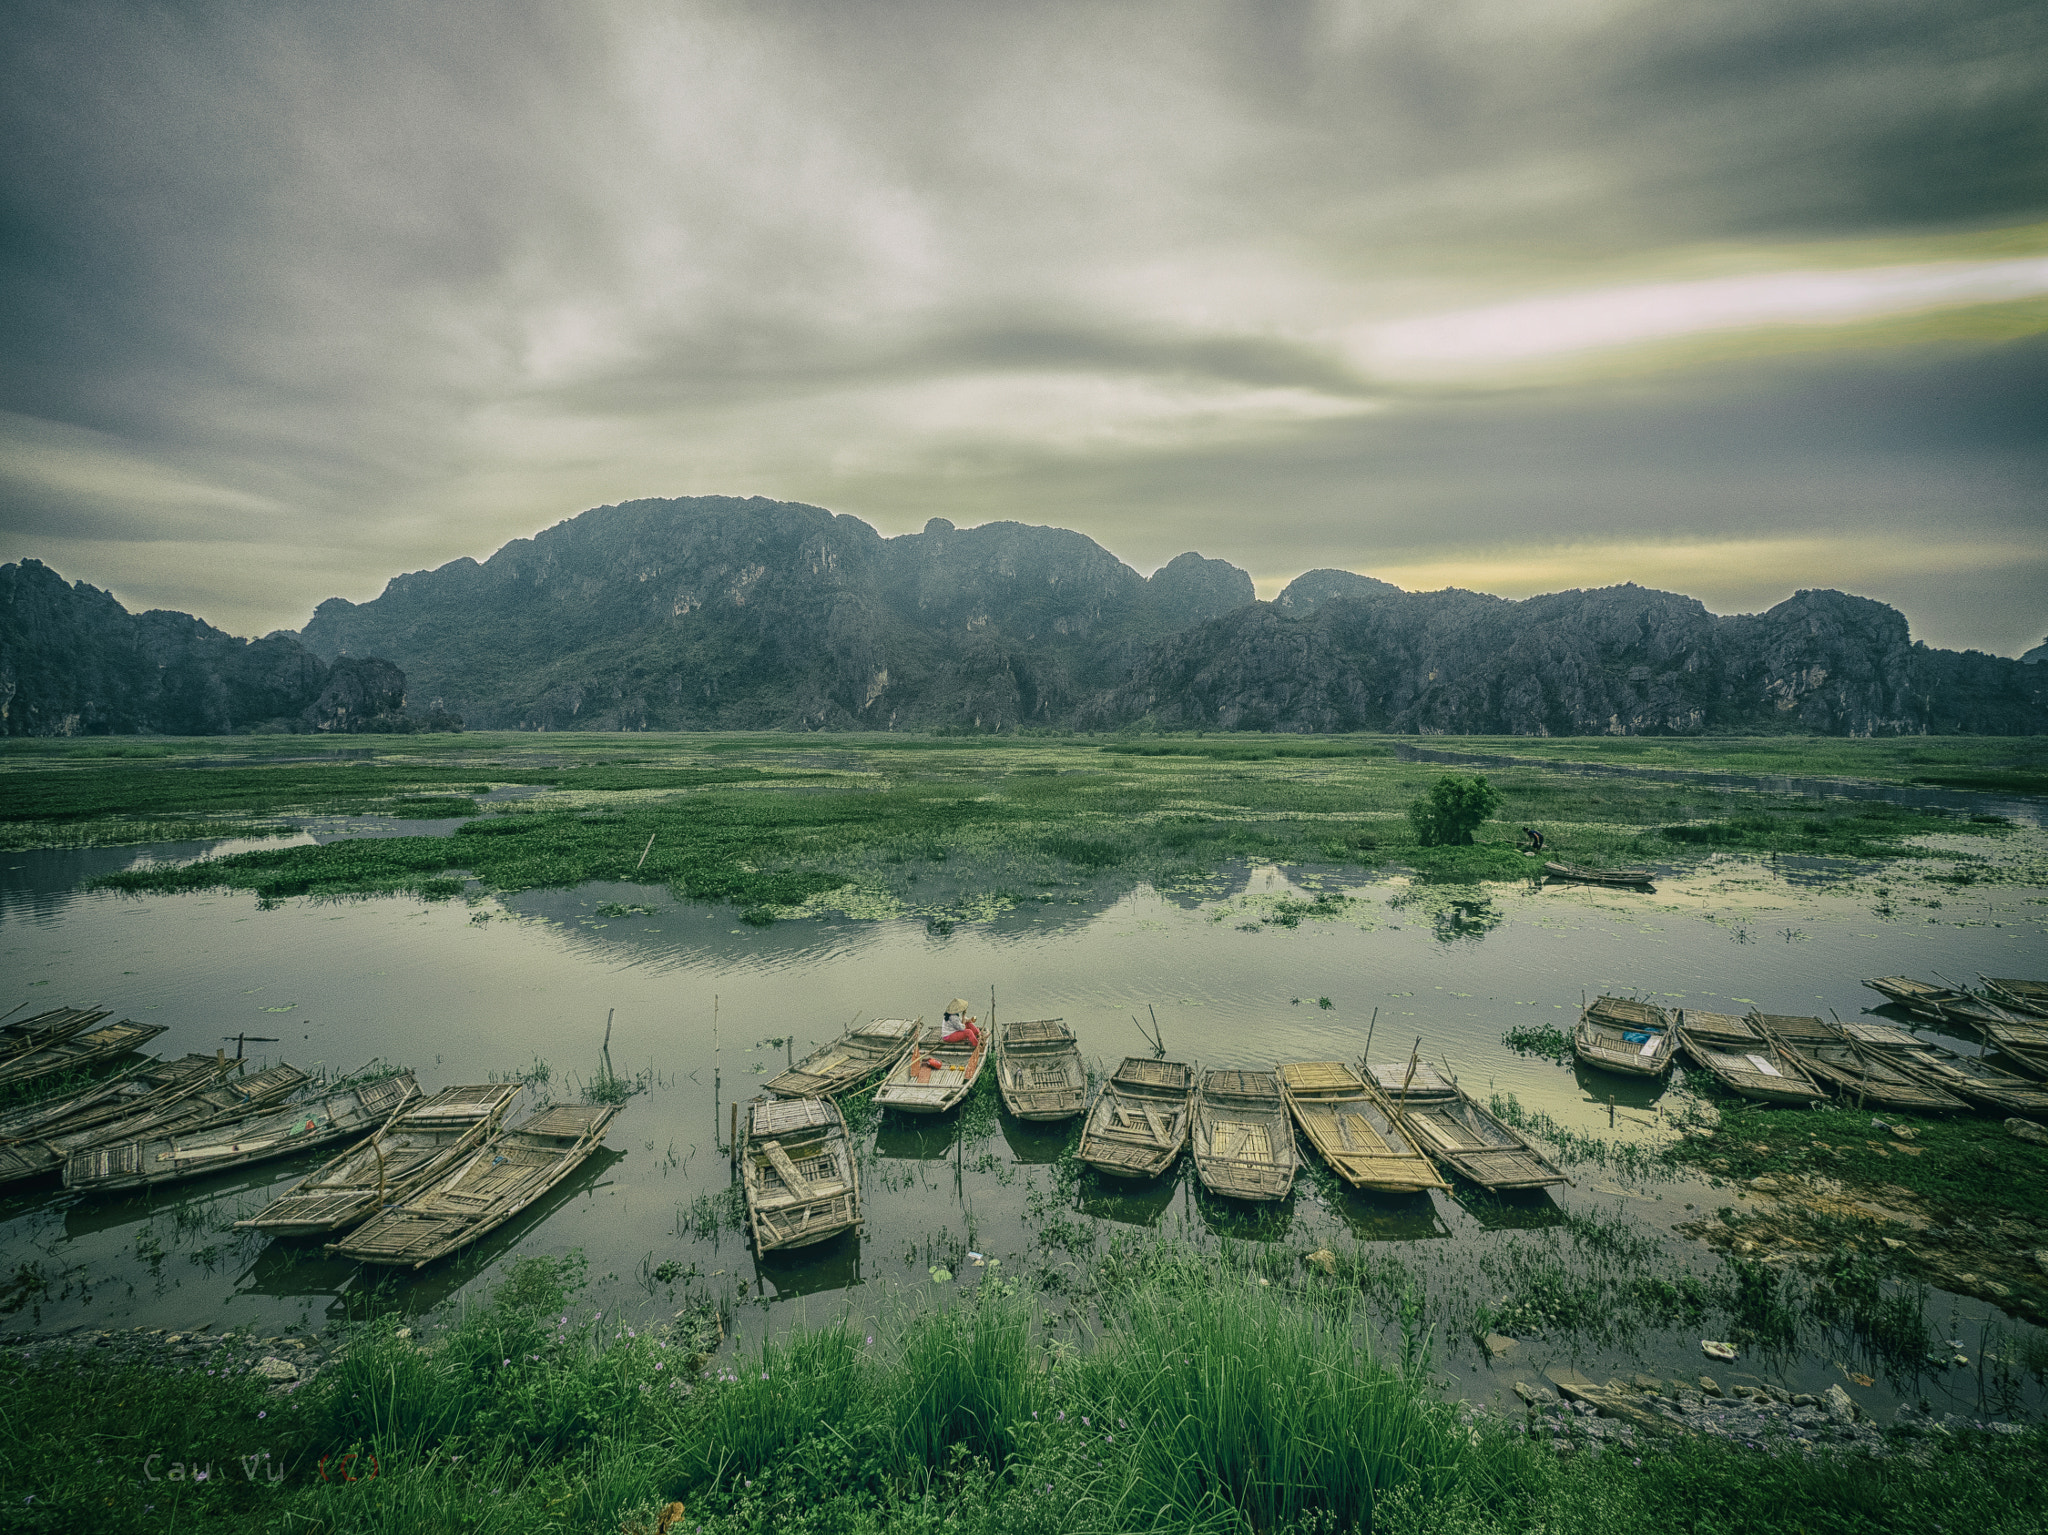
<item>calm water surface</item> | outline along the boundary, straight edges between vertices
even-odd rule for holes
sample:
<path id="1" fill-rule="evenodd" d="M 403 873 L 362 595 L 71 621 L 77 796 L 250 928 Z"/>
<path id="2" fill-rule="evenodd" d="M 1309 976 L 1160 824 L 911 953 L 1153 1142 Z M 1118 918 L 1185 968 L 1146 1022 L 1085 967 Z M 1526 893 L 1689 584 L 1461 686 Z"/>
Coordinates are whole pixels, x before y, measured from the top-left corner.
<path id="1" fill-rule="evenodd" d="M 1534 1199 L 1326 1197 L 1305 1177 L 1288 1204 L 1251 1222 L 1197 1193 L 1191 1169 L 1134 1191 L 1056 1177 L 1069 1128 L 886 1119 L 869 1134 L 866 1235 L 757 1264 L 720 1208 L 729 1185 L 725 1116 L 787 1058 L 866 1016 L 935 1016 L 956 992 L 1008 1018 L 1064 1016 L 1100 1073 L 1145 1047 L 1132 1019 L 1155 1013 L 1170 1053 L 1209 1068 L 1360 1055 L 1371 1028 L 1374 1059 L 1403 1058 L 1418 1039 L 1480 1092 L 1508 1092 L 1570 1127 L 1619 1138 L 1655 1138 L 1682 1085 L 1653 1090 L 1514 1054 L 1500 1040 L 1515 1025 L 1571 1023 L 1583 993 L 1632 990 L 1711 1006 L 1856 1015 L 1882 1000 L 1859 984 L 1873 973 L 2048 976 L 2048 891 L 2029 885 L 1940 886 L 1911 871 L 1724 860 L 1661 884 L 1657 894 L 1517 886 L 1433 887 L 1254 865 L 1189 889 L 1025 900 L 988 921 L 935 932 L 920 921 L 790 920 L 761 931 L 650 886 L 591 886 L 472 904 L 388 898 L 261 907 L 251 896 L 81 894 L 83 880 L 148 858 L 188 858 L 224 844 L 0 855 L 0 1005 L 90 1003 L 170 1027 L 157 1049 L 212 1051 L 237 1034 L 276 1037 L 250 1055 L 344 1072 L 376 1057 L 414 1067 L 425 1090 L 548 1067 L 547 1091 L 570 1098 L 596 1069 L 608 1012 L 613 1066 L 650 1083 L 614 1121 L 606 1150 L 549 1200 L 467 1256 L 386 1285 L 389 1300 L 418 1311 L 487 1282 L 506 1258 L 584 1252 L 598 1308 L 657 1319 L 706 1290 L 732 1304 L 742 1340 L 806 1315 L 887 1314 L 943 1264 L 968 1285 L 987 1273 L 961 1254 L 971 1248 L 1017 1271 L 1065 1257 L 1046 1234 L 1224 1234 L 1269 1241 L 1380 1243 L 1438 1284 L 1489 1300 L 1476 1261 L 1568 1208 L 1628 1212 L 1701 1273 L 1720 1261 L 1668 1228 L 1732 1197 L 1693 1181 L 1624 1184 L 1590 1164 L 1575 1168 L 1576 1186 Z M 0 1328 L 314 1326 L 360 1308 L 379 1276 L 297 1246 L 224 1230 L 318 1162 L 275 1163 L 138 1199 L 77 1198 L 45 1185 L 0 1201 L 0 1270 L 11 1276 Z M 1551 1364 L 1698 1374 L 1698 1338 L 1653 1333 L 1622 1350 L 1530 1343 L 1496 1364 L 1458 1338 L 1439 1339 L 1439 1362 L 1480 1395 Z M 1929 1320 L 1975 1355 L 1985 1327 L 2015 1327 L 1979 1301 L 1934 1293 Z M 1275 902 L 1321 888 L 1350 896 L 1340 915 L 1274 926 Z M 1818 1390 L 1856 1362 L 1832 1356 L 1778 1362 L 1763 1375 Z M 1971 1408 L 1979 1382 L 1953 1372 L 1909 1389 Z M 603 903 L 644 904 L 654 915 L 601 916 Z M 367 828 L 322 822 L 305 837 Z"/>

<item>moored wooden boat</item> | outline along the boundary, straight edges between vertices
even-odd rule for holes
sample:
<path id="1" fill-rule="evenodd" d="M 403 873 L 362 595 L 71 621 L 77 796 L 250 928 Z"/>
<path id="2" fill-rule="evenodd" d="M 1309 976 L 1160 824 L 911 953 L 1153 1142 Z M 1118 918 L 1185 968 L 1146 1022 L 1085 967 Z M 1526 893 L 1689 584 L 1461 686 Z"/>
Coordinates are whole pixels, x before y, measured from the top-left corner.
<path id="1" fill-rule="evenodd" d="M 82 1031 L 110 1015 L 107 1009 L 60 1007 L 0 1027 L 0 1068 Z"/>
<path id="2" fill-rule="evenodd" d="M 1148 1058 L 1126 1058 L 1099 1093 L 1085 1123 L 1077 1152 L 1079 1160 L 1105 1174 L 1126 1178 L 1152 1178 L 1168 1170 L 1189 1140 L 1193 1103 L 1193 1072 L 1186 1063 Z"/>
<path id="3" fill-rule="evenodd" d="M 2009 1015 L 2001 1019 L 1976 1021 L 1974 1026 L 1987 1045 L 1994 1048 L 2029 1075 L 2038 1079 L 2048 1079 L 2048 1024 L 2036 1023 Z"/>
<path id="4" fill-rule="evenodd" d="M 1430 1157 L 1481 1187 L 1497 1191 L 1538 1188 L 1570 1182 L 1569 1178 L 1526 1138 L 1477 1103 L 1458 1084 L 1422 1061 L 1369 1064 L 1366 1074 L 1412 1138 Z"/>
<path id="5" fill-rule="evenodd" d="M 1545 874 L 1552 878 L 1568 881 L 1620 887 L 1640 887 L 1653 885 L 1654 871 L 1638 868 L 1604 869 L 1591 869 L 1556 861 L 1547 861 L 1543 866 Z"/>
<path id="6" fill-rule="evenodd" d="M 524 1087 L 518 1081 L 455 1086 L 399 1110 L 371 1135 L 341 1153 L 287 1191 L 255 1217 L 235 1222 L 236 1227 L 263 1230 L 279 1235 L 310 1235 L 337 1232 L 371 1217 L 387 1205 L 402 1203 L 495 1131 L 508 1104 Z"/>
<path id="7" fill-rule="evenodd" d="M 997 1032 L 995 1065 L 996 1077 L 1004 1105 L 1018 1118 L 1030 1121 L 1054 1121 L 1070 1118 L 1084 1111 L 1087 1105 L 1087 1079 L 1077 1040 L 1061 1019 L 1046 1019 L 1004 1023 Z"/>
<path id="8" fill-rule="evenodd" d="M 779 1098 L 834 1097 L 855 1089 L 897 1064 L 915 1045 L 919 1025 L 911 1020 L 883 1019 L 859 1025 L 808 1055 L 804 1060 L 764 1084 L 764 1091 Z"/>
<path id="9" fill-rule="evenodd" d="M 1656 1078 L 1668 1073 L 1677 1052 L 1670 1016 L 1661 1007 L 1637 1000 L 1602 995 L 1583 1011 L 1573 1033 L 1574 1052 L 1579 1060 L 1605 1070 L 1629 1075 Z"/>
<path id="10" fill-rule="evenodd" d="M 123 1021 L 111 1024 L 96 1024 L 69 1033 L 50 1043 L 0 1062 L 0 1086 L 10 1087 L 66 1070 L 88 1066 L 103 1059 L 138 1049 L 167 1030 L 167 1025 Z"/>
<path id="11" fill-rule="evenodd" d="M 99 1144 L 72 1152 L 65 1160 L 63 1177 L 66 1188 L 106 1192 L 164 1184 L 284 1156 L 363 1133 L 416 1096 L 419 1090 L 409 1072 L 330 1094 L 316 1095 L 292 1105 L 179 1134 Z"/>
<path id="12" fill-rule="evenodd" d="M 1967 1106 L 1954 1095 L 1918 1079 L 1867 1050 L 1828 1021 L 1813 1016 L 1773 1015 L 1751 1012 L 1750 1022 L 1797 1058 L 1812 1078 L 1857 1104 L 1908 1112 L 1935 1113 L 1963 1111 Z"/>
<path id="13" fill-rule="evenodd" d="M 305 1073 L 286 1064 L 240 1078 L 243 1062 L 193 1053 L 174 1062 L 147 1065 L 90 1094 L 62 1119 L 15 1126 L 0 1153 L 0 1185 L 59 1172 L 74 1153 L 109 1142 L 136 1141 L 223 1125 L 272 1109 L 307 1082 Z"/>
<path id="14" fill-rule="evenodd" d="M 2032 980 L 2020 978 L 2000 978 L 1982 977 L 1983 984 L 1991 999 L 2007 1009 L 2026 1013 L 2048 1019 L 2048 981 Z"/>
<path id="15" fill-rule="evenodd" d="M 1348 1066 L 1337 1062 L 1301 1062 L 1281 1064 L 1279 1074 L 1290 1112 L 1312 1144 L 1344 1181 L 1356 1187 L 1391 1192 L 1417 1192 L 1428 1189 L 1448 1189 L 1447 1183 L 1397 1119 L 1396 1113 L 1376 1088 Z"/>
<path id="16" fill-rule="evenodd" d="M 1250 1201 L 1278 1201 L 1289 1194 L 1299 1161 L 1293 1129 L 1277 1075 L 1268 1071 L 1212 1070 L 1203 1074 L 1195 1100 L 1191 1140 L 1192 1154 L 1198 1177 L 1209 1192 Z"/>
<path id="17" fill-rule="evenodd" d="M 971 1043 L 940 1044 L 936 1037 L 920 1040 L 888 1072 L 874 1097 L 881 1106 L 912 1114 L 939 1114 L 958 1106 L 973 1089 L 986 1061 L 988 1043 L 985 1035 Z"/>
<path id="18" fill-rule="evenodd" d="M 1798 1061 L 1740 1016 L 1682 1007 L 1678 1012 L 1677 1035 L 1690 1060 L 1734 1093 L 1757 1102 L 1806 1105 L 1824 1100 L 1827 1095 Z"/>
<path id="19" fill-rule="evenodd" d="M 619 1110 L 617 1104 L 559 1104 L 536 1112 L 516 1127 L 500 1131 L 401 1204 L 377 1214 L 325 1250 L 360 1262 L 415 1269 L 467 1246 L 505 1223 L 563 1181 L 600 1147 L 606 1127 Z"/>
<path id="20" fill-rule="evenodd" d="M 1865 984 L 1916 1015 L 1933 1021 L 1954 1024 L 1961 1023 L 1973 1028 L 1986 1021 L 1999 1021 L 1999 1012 L 1995 1005 L 1963 989 L 1926 983 L 1902 976 L 1886 976 L 1866 980 Z"/>
<path id="21" fill-rule="evenodd" d="M 833 1101 L 823 1098 L 760 1101 L 750 1107 L 739 1155 L 750 1233 L 757 1256 L 774 1251 L 807 1247 L 861 1226 L 861 1214 L 857 1158 L 841 1112 Z"/>
<path id="22" fill-rule="evenodd" d="M 1899 1068 L 1974 1105 L 2005 1114 L 2048 1114 L 2048 1088 L 1979 1058 L 1968 1057 L 1926 1041 L 1893 1024 L 1852 1020 L 1841 1025 L 1845 1035 Z"/>

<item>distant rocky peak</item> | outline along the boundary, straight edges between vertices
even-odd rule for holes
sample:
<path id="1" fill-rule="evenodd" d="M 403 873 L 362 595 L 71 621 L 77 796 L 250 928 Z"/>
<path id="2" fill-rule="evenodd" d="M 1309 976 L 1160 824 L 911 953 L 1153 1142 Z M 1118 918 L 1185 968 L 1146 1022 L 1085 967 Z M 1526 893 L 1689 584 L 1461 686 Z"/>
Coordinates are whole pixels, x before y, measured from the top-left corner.
<path id="1" fill-rule="evenodd" d="M 1402 589 L 1382 580 L 1345 570 L 1321 568 L 1303 573 L 1288 585 L 1275 600 L 1275 608 L 1290 617 L 1304 618 L 1309 616 L 1320 606 L 1330 601 L 1399 594 Z"/>
<path id="2" fill-rule="evenodd" d="M 1257 599 L 1249 573 L 1224 560 L 1207 558 L 1193 551 L 1180 554 L 1153 574 L 1147 583 L 1153 601 L 1168 608 L 1185 623 L 1197 622 L 1244 607 Z"/>

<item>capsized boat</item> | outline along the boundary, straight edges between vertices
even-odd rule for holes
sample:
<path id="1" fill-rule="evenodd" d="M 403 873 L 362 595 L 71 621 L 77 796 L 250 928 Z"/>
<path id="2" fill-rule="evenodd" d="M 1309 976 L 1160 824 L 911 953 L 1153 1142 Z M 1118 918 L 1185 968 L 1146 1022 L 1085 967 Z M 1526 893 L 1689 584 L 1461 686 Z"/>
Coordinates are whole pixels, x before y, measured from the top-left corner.
<path id="1" fill-rule="evenodd" d="M 1060 1018 L 1004 1023 L 997 1032 L 995 1072 L 1003 1103 L 1015 1117 L 1029 1121 L 1054 1121 L 1070 1118 L 1084 1111 L 1087 1105 L 1087 1080 L 1078 1042 Z"/>
<path id="2" fill-rule="evenodd" d="M 1693 1062 L 1731 1091 L 1757 1102 L 1806 1105 L 1824 1100 L 1827 1095 L 1794 1057 L 1758 1030 L 1748 1019 L 1734 1015 L 1681 1007 L 1678 1012 L 1677 1032 L 1680 1044 Z"/>
<path id="3" fill-rule="evenodd" d="M 739 1154 L 750 1232 L 757 1254 L 810 1246 L 861 1226 L 861 1213 L 857 1159 L 841 1111 L 827 1098 L 760 1101 L 751 1106 Z"/>
<path id="4" fill-rule="evenodd" d="M 1100 1091 L 1084 1125 L 1077 1153 L 1080 1161 L 1108 1175 L 1126 1178 L 1152 1178 L 1169 1169 L 1189 1140 L 1194 1091 L 1192 1069 L 1185 1063 L 1150 1058 L 1126 1057 Z"/>
<path id="5" fill-rule="evenodd" d="M 1360 1188 L 1394 1192 L 1413 1192 L 1450 1187 L 1399 1121 L 1379 1090 L 1348 1066 L 1337 1062 L 1282 1063 L 1278 1071 L 1290 1112 L 1310 1141 L 1344 1181 Z"/>
<path id="6" fill-rule="evenodd" d="M 1653 885 L 1654 875 L 1652 870 L 1640 868 L 1592 869 L 1556 861 L 1548 861 L 1543 866 L 1545 874 L 1553 878 L 1567 881 L 1617 887 L 1646 887 Z"/>
<path id="7" fill-rule="evenodd" d="M 1638 1000 L 1602 995 L 1583 1011 L 1573 1033 L 1574 1055 L 1589 1065 L 1627 1075 L 1655 1078 L 1667 1075 L 1678 1050 L 1669 1015 L 1661 1007 Z"/>
<path id="8" fill-rule="evenodd" d="M 799 1063 L 765 1083 L 764 1091 L 779 1098 L 835 1097 L 855 1089 L 897 1064 L 915 1044 L 919 1027 L 913 1020 L 879 1019 L 851 1028 L 838 1038 L 818 1048 Z"/>
<path id="9" fill-rule="evenodd" d="M 149 1063 L 61 1106 L 69 1111 L 61 1117 L 9 1122 L 8 1144 L 0 1145 L 0 1185 L 61 1171 L 72 1154 L 109 1142 L 138 1141 L 225 1125 L 274 1108 L 309 1080 L 301 1070 L 283 1064 L 242 1078 L 243 1062 L 195 1053 L 169 1063 Z"/>
<path id="10" fill-rule="evenodd" d="M 401 1204 L 379 1212 L 340 1241 L 327 1244 L 326 1251 L 363 1262 L 415 1269 L 467 1246 L 505 1223 L 560 1183 L 600 1147 L 606 1127 L 619 1111 L 617 1104 L 558 1104 L 536 1112 L 516 1127 L 500 1131 Z"/>
<path id="11" fill-rule="evenodd" d="M 1774 1015 L 1752 1012 L 1750 1022 L 1800 1061 L 1812 1078 L 1859 1105 L 1869 1105 L 1899 1111 L 1926 1113 L 1957 1112 L 1967 1108 L 1962 1100 L 1907 1073 L 1843 1034 L 1839 1026 L 1813 1016 Z"/>
<path id="12" fill-rule="evenodd" d="M 363 1221 L 387 1206 L 402 1203 L 497 1129 L 505 1110 L 524 1085 L 516 1082 L 454 1086 L 396 1112 L 383 1126 L 296 1184 L 256 1216 L 235 1222 L 237 1228 L 261 1229 L 279 1235 L 308 1235 L 336 1232 Z"/>
<path id="13" fill-rule="evenodd" d="M 909 1052 L 890 1069 L 874 1097 L 879 1105 L 912 1114 L 939 1114 L 950 1110 L 965 1100 L 974 1087 L 986 1061 L 987 1039 L 985 1032 L 977 1040 L 950 1045 L 939 1043 L 937 1036 L 919 1040 Z"/>
<path id="14" fill-rule="evenodd" d="M 1426 1061 L 1369 1064 L 1368 1076 L 1412 1138 L 1431 1157 L 1479 1186 L 1496 1191 L 1538 1188 L 1570 1182 L 1568 1176 L 1528 1140 L 1466 1094 L 1454 1078 L 1443 1076 Z"/>
<path id="15" fill-rule="evenodd" d="M 169 1029 L 167 1024 L 145 1024 L 127 1020 L 111 1024 L 96 1024 L 68 1033 L 45 1045 L 0 1061 L 0 1086 L 11 1087 L 65 1070 L 84 1067 L 106 1058 L 138 1049 Z"/>
<path id="16" fill-rule="evenodd" d="M 1202 1185 L 1212 1193 L 1252 1201 L 1279 1201 L 1289 1194 L 1299 1161 L 1293 1129 L 1277 1075 L 1269 1071 L 1213 1070 L 1203 1073 L 1196 1096 L 1191 1136 L 1193 1160 Z"/>
<path id="17" fill-rule="evenodd" d="M 1965 1056 L 1925 1040 L 1894 1024 L 1854 1020 L 1841 1024 L 1844 1035 L 1904 1071 L 1977 1106 L 2006 1114 L 2048 1114 L 2048 1088 L 2001 1068 L 1982 1058 Z"/>
<path id="18" fill-rule="evenodd" d="M 63 1181 L 66 1188 L 105 1192 L 149 1186 L 201 1176 L 318 1147 L 362 1133 L 417 1096 L 419 1091 L 411 1073 L 401 1073 L 330 1094 L 312 1096 L 289 1106 L 186 1133 L 94 1145 L 71 1153 L 64 1163 Z"/>

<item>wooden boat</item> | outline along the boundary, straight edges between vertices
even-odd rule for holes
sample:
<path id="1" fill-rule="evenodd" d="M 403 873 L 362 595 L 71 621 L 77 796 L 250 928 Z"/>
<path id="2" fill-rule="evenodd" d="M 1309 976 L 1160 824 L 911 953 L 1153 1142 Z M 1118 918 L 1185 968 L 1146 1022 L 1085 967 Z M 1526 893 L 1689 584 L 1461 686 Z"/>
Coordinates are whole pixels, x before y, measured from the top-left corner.
<path id="1" fill-rule="evenodd" d="M 861 1086 L 877 1074 L 885 1072 L 902 1059 L 915 1044 L 919 1025 L 906 1019 L 874 1020 L 848 1030 L 845 1034 L 813 1051 L 806 1059 L 765 1083 L 764 1091 L 779 1098 L 836 1097 Z"/>
<path id="2" fill-rule="evenodd" d="M 1126 1178 L 1153 1178 L 1169 1169 L 1189 1140 L 1193 1102 L 1193 1072 L 1186 1063 L 1148 1058 L 1127 1057 L 1101 1090 L 1083 1128 L 1077 1154 L 1080 1161 L 1108 1175 Z"/>
<path id="3" fill-rule="evenodd" d="M 1992 1018 L 1992 1008 L 1983 1000 L 1964 989 L 1932 985 L 1901 976 L 1888 976 L 1866 980 L 1864 984 L 1919 1016 L 1941 1022 L 1964 1022 L 1972 1025 Z"/>
<path id="4" fill-rule="evenodd" d="M 2002 1069 L 1981 1058 L 1967 1057 L 1926 1041 L 1893 1024 L 1855 1020 L 1840 1025 L 1845 1036 L 1909 1074 L 1977 1106 L 2008 1114 L 2048 1114 L 2048 1088 Z"/>
<path id="5" fill-rule="evenodd" d="M 1795 1058 L 1761 1033 L 1747 1019 L 1728 1014 L 1685 1008 L 1678 1010 L 1677 1032 L 1680 1044 L 1695 1063 L 1732 1092 L 1757 1102 L 1804 1105 L 1822 1101 L 1827 1095 Z"/>
<path id="6" fill-rule="evenodd" d="M 1987 1045 L 1994 1048 L 2032 1077 L 2048 1080 L 2048 1024 L 2039 1024 L 2008 1015 L 2002 1019 L 1976 1022 L 1974 1026 Z"/>
<path id="7" fill-rule="evenodd" d="M 2048 982 L 2016 978 L 1998 978 L 1982 977 L 1983 984 L 1991 999 L 2010 1010 L 2020 1011 L 2048 1019 Z"/>
<path id="8" fill-rule="evenodd" d="M 1555 861 L 1547 861 L 1543 866 L 1545 874 L 1553 878 L 1567 881 L 1617 887 L 1642 887 L 1652 885 L 1654 877 L 1652 870 L 1636 868 L 1610 869 L 1591 869 Z"/>
<path id="9" fill-rule="evenodd" d="M 987 1034 L 975 1042 L 946 1045 L 922 1039 L 890 1069 L 875 1095 L 878 1104 L 907 1113 L 932 1114 L 947 1112 L 965 1100 L 976 1084 L 987 1057 Z"/>
<path id="10" fill-rule="evenodd" d="M 1393 1192 L 1413 1192 L 1449 1186 L 1400 1123 L 1395 1113 L 1376 1088 L 1348 1066 L 1335 1062 L 1282 1063 L 1279 1073 L 1290 1112 L 1308 1138 L 1343 1180 L 1356 1187 Z"/>
<path id="11" fill-rule="evenodd" d="M 1277 1075 L 1263 1071 L 1214 1070 L 1204 1073 L 1195 1100 L 1191 1139 L 1193 1160 L 1202 1185 L 1212 1193 L 1252 1201 L 1278 1201 L 1288 1196 L 1299 1162 L 1293 1129 Z"/>
<path id="12" fill-rule="evenodd" d="M 1752 1012 L 1750 1022 L 1799 1060 L 1809 1076 L 1854 1103 L 1905 1112 L 1934 1113 L 1963 1111 L 1967 1106 L 1954 1095 L 1922 1081 L 1861 1047 L 1860 1043 L 1845 1036 L 1837 1025 L 1813 1016 L 1771 1015 Z"/>
<path id="13" fill-rule="evenodd" d="M 997 1082 L 1004 1104 L 1015 1117 L 1029 1121 L 1057 1121 L 1082 1113 L 1087 1105 L 1087 1082 L 1078 1042 L 1060 1018 L 1003 1024 L 997 1034 L 995 1065 Z"/>
<path id="14" fill-rule="evenodd" d="M 70 1112 L 31 1124 L 10 1120 L 8 1144 L 0 1147 L 0 1185 L 59 1172 L 74 1153 L 109 1142 L 142 1140 L 223 1125 L 273 1108 L 306 1083 L 306 1073 L 285 1064 L 248 1077 L 237 1077 L 243 1063 L 194 1053 L 171 1063 L 149 1063 L 61 1106 Z"/>
<path id="15" fill-rule="evenodd" d="M 1576 1058 L 1595 1067 L 1628 1075 L 1655 1078 L 1668 1074 L 1678 1049 L 1668 1014 L 1661 1007 L 1641 1001 L 1602 995 L 1583 1011 L 1572 1036 Z"/>
<path id="16" fill-rule="evenodd" d="M 750 1232 L 757 1256 L 774 1251 L 807 1247 L 861 1226 L 861 1215 L 857 1158 L 842 1114 L 833 1100 L 822 1097 L 758 1102 L 750 1107 L 739 1155 Z"/>
<path id="17" fill-rule="evenodd" d="M 185 1133 L 99 1144 L 72 1152 L 65 1160 L 63 1178 L 66 1188 L 105 1192 L 169 1183 L 284 1156 L 360 1134 L 418 1095 L 418 1089 L 410 1073 L 401 1074 L 324 1096 L 317 1095 L 288 1106 Z"/>
<path id="18" fill-rule="evenodd" d="M 454 1086 L 395 1113 L 383 1126 L 286 1191 L 257 1216 L 236 1222 L 235 1227 L 264 1230 L 280 1235 L 310 1235 L 340 1231 L 371 1217 L 386 1206 L 401 1203 L 473 1150 L 499 1126 L 504 1110 L 524 1086 L 518 1082 Z"/>
<path id="19" fill-rule="evenodd" d="M 105 1009 L 63 1007 L 49 1010 L 18 1022 L 0 1027 L 0 1067 L 79 1033 L 109 1015 Z"/>
<path id="20" fill-rule="evenodd" d="M 99 1024 L 69 1033 L 51 1043 L 0 1062 L 0 1086 L 11 1087 L 62 1071 L 89 1066 L 103 1059 L 137 1049 L 168 1030 L 168 1025 L 139 1023 L 127 1019 L 114 1024 Z"/>
<path id="21" fill-rule="evenodd" d="M 1455 1082 L 1420 1061 L 1368 1065 L 1366 1074 L 1414 1141 L 1431 1157 L 1481 1187 L 1497 1191 L 1537 1188 L 1570 1182 L 1569 1177 L 1524 1137 L 1477 1103 Z"/>
<path id="22" fill-rule="evenodd" d="M 418 1269 L 479 1239 L 509 1220 L 564 1180 L 600 1146 L 606 1127 L 619 1110 L 616 1104 L 560 1104 L 538 1111 L 516 1127 L 499 1132 L 402 1203 L 378 1213 L 339 1242 L 326 1244 L 329 1252 L 367 1263 Z"/>

